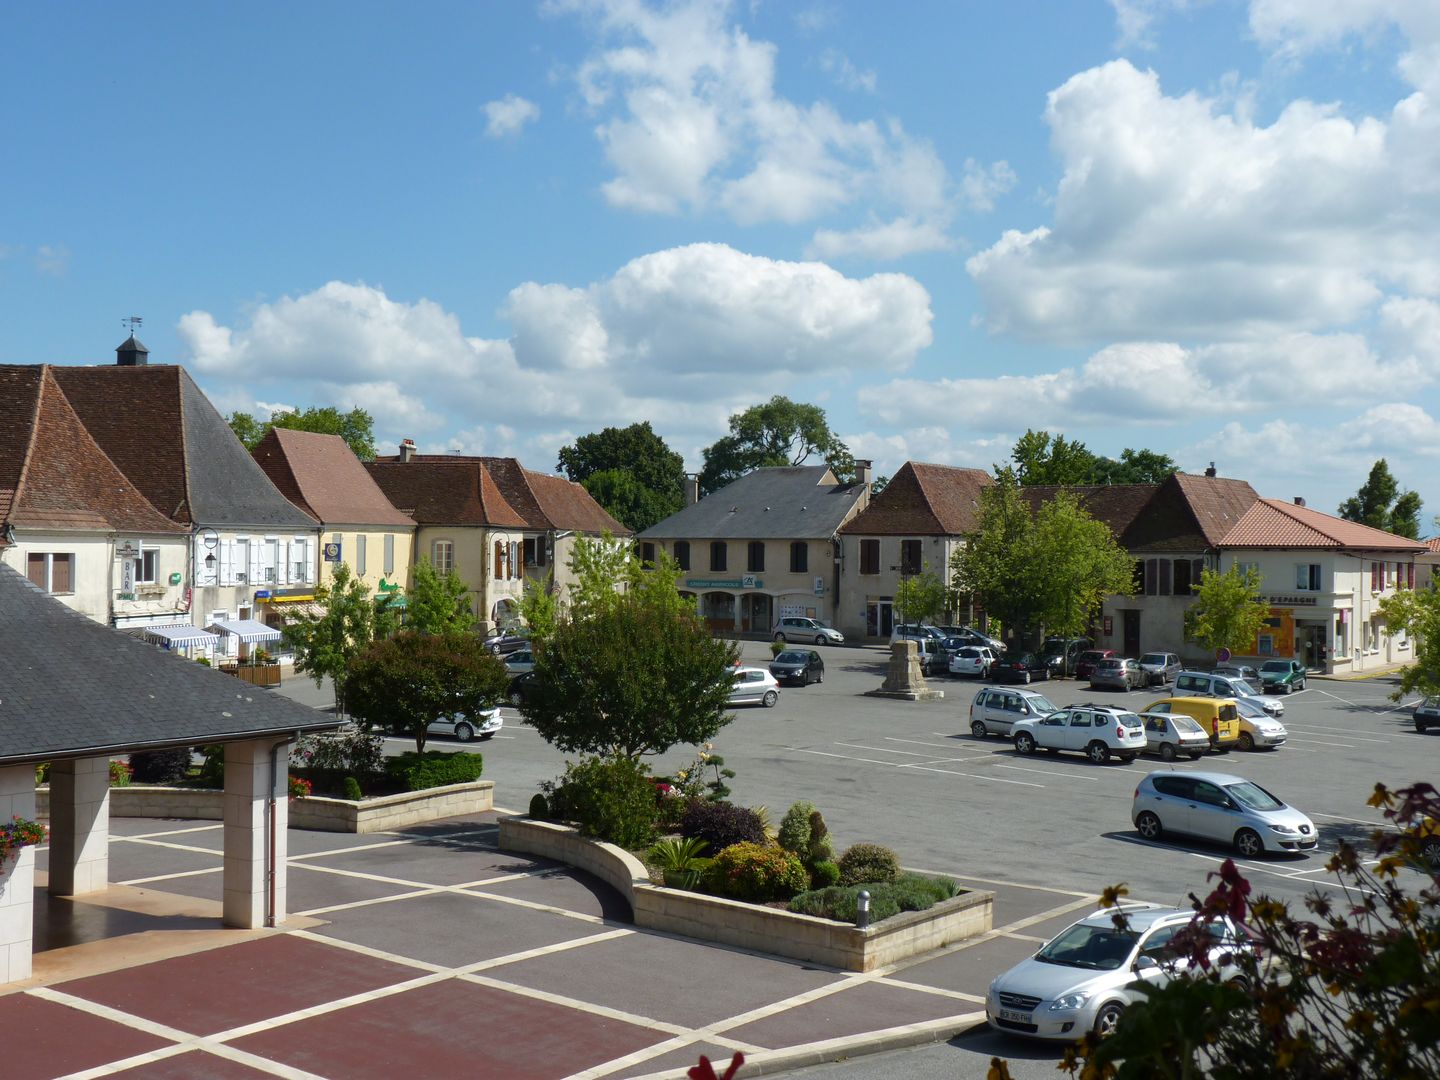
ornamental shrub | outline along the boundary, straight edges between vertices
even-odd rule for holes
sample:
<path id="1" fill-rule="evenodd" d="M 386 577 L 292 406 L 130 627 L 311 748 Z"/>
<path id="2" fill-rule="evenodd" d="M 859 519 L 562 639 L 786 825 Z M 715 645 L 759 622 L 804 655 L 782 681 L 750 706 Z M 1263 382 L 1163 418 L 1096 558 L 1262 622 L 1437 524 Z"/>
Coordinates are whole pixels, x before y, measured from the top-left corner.
<path id="1" fill-rule="evenodd" d="M 630 849 L 642 848 L 654 839 L 656 810 L 654 789 L 648 774 L 648 766 L 627 757 L 597 757 L 567 765 L 566 773 L 554 787 L 551 806 L 555 813 L 573 821 L 583 834 Z"/>
<path id="2" fill-rule="evenodd" d="M 224 788 L 225 747 L 221 744 L 204 746 L 202 750 L 204 759 L 200 769 L 199 779 L 204 786 L 211 788 Z"/>
<path id="3" fill-rule="evenodd" d="M 746 842 L 763 845 L 767 840 L 763 824 L 757 815 L 748 808 L 736 806 L 732 803 L 695 800 L 687 807 L 680 825 L 681 836 L 697 837 L 706 841 L 710 850 L 718 852 L 735 844 Z"/>
<path id="4" fill-rule="evenodd" d="M 790 899 L 808 886 L 808 873 L 795 855 L 779 847 L 762 843 L 742 842 L 727 847 L 718 854 L 704 872 L 700 884 L 703 891 L 748 902 L 759 903 Z"/>
<path id="5" fill-rule="evenodd" d="M 821 862 L 833 862 L 835 857 L 832 840 L 827 826 L 820 812 L 816 810 L 810 815 L 810 838 L 808 852 L 801 857 L 808 867 L 812 869 Z"/>
<path id="6" fill-rule="evenodd" d="M 354 801 L 360 801 L 363 797 L 363 792 L 360 784 L 357 778 L 353 776 L 345 776 L 343 783 L 344 796 L 347 800 Z"/>
<path id="7" fill-rule="evenodd" d="M 899 875 L 900 870 L 897 856 L 892 850 L 881 845 L 870 843 L 857 843 L 845 851 L 839 859 L 840 884 L 846 886 L 865 883 L 894 881 Z"/>
<path id="8" fill-rule="evenodd" d="M 132 768 L 134 781 L 143 784 L 172 785 L 178 783 L 188 776 L 191 760 L 191 751 L 186 747 L 172 749 L 134 751 L 128 759 Z"/>
<path id="9" fill-rule="evenodd" d="M 832 860 L 823 860 L 810 867 L 811 883 L 812 889 L 821 889 L 836 885 L 840 877 L 840 870 L 838 864 Z"/>
<path id="10" fill-rule="evenodd" d="M 791 911 L 844 922 L 854 922 L 859 892 L 870 892 L 870 919 L 872 923 L 905 911 L 923 911 L 959 893 L 959 887 L 953 880 L 943 877 L 934 878 L 906 873 L 892 882 L 872 882 L 847 886 L 819 888 L 796 896 L 788 906 Z"/>
<path id="11" fill-rule="evenodd" d="M 301 737 L 291 756 L 292 764 L 296 766 L 363 776 L 378 774 L 384 772 L 383 737 L 357 728 L 352 728 L 330 733 Z"/>
<path id="12" fill-rule="evenodd" d="M 811 836 L 811 815 L 816 812 L 813 804 L 803 801 L 798 801 L 791 806 L 783 817 L 777 837 L 780 846 L 803 858 L 808 854 Z"/>
<path id="13" fill-rule="evenodd" d="M 529 804 L 528 815 L 532 820 L 547 820 L 549 809 L 545 795 L 537 791 L 532 797 Z"/>
<path id="14" fill-rule="evenodd" d="M 404 784 L 407 790 L 416 791 L 453 784 L 468 783 L 479 779 L 483 772 L 483 759 L 481 755 L 467 752 L 426 751 L 422 754 L 411 751 L 386 760 L 385 769 L 390 776 Z"/>

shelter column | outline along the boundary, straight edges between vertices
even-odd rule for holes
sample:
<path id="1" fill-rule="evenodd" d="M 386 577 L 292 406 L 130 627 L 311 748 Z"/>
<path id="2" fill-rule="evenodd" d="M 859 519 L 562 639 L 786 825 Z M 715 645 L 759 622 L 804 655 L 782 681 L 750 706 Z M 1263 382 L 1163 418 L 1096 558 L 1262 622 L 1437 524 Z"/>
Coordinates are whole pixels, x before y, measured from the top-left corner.
<path id="1" fill-rule="evenodd" d="M 53 762 L 50 773 L 50 825 L 49 892 L 55 895 L 65 896 L 101 891 L 108 887 L 109 757 L 88 757 Z"/>
<path id="2" fill-rule="evenodd" d="M 29 978 L 32 973 L 33 930 L 34 847 L 24 847 L 0 870 L 0 985 Z M 8 821 L 17 816 L 30 821 L 36 817 L 35 770 L 33 764 L 0 768 L 0 820 Z"/>
<path id="3" fill-rule="evenodd" d="M 286 872 L 288 812 L 288 744 L 270 738 L 225 744 L 223 919 L 226 926 L 255 929 L 282 922 L 286 915 Z"/>

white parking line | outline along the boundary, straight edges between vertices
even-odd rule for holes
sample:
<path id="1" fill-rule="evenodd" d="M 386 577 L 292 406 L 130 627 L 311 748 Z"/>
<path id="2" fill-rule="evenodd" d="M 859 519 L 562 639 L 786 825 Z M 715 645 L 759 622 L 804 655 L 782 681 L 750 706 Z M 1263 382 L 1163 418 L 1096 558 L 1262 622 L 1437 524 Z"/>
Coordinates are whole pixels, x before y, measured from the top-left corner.
<path id="1" fill-rule="evenodd" d="M 839 754 L 803 748 L 787 747 L 790 751 L 794 752 L 858 761 L 883 765 L 894 766 L 894 762 L 865 758 L 852 755 Z"/>
<path id="2" fill-rule="evenodd" d="M 855 744 L 837 741 L 834 745 L 858 749 L 923 758 L 927 755 L 911 751 L 876 747 L 863 744 Z"/>
<path id="3" fill-rule="evenodd" d="M 1326 734 L 1339 735 L 1359 741 L 1367 741 L 1382 744 L 1404 738 L 1404 736 L 1375 733 L 1368 735 L 1357 734 L 1354 728 L 1342 728 L 1319 725 L 1312 725 L 1308 723 L 1302 726 L 1292 726 L 1286 729 L 1292 733 L 1298 732 L 1303 733 L 1318 732 Z"/>
<path id="4" fill-rule="evenodd" d="M 1332 742 L 1321 739 L 1316 739 L 1306 736 L 1302 736 L 1298 741 L 1336 748 L 1356 749 L 1355 744 Z M 1291 737 L 1291 741 L 1295 741 L 1293 728 L 1290 733 Z"/>
<path id="5" fill-rule="evenodd" d="M 916 763 L 902 763 L 794 747 L 785 747 L 790 751 L 888 766 L 894 768 L 908 767 L 914 770 L 933 772 L 966 777 L 992 782 L 1034 787 L 1045 787 L 1043 785 L 1008 779 L 926 766 Z"/>

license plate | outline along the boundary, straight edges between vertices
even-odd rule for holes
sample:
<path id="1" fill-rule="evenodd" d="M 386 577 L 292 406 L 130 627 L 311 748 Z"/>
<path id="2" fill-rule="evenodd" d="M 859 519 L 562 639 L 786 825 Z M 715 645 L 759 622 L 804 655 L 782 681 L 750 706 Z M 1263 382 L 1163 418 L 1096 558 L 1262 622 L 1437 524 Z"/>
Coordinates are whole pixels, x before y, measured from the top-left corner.
<path id="1" fill-rule="evenodd" d="M 999 1019 L 1007 1021 L 1028 1024 L 1032 1022 L 1032 1013 L 1006 1009 L 999 1009 Z"/>

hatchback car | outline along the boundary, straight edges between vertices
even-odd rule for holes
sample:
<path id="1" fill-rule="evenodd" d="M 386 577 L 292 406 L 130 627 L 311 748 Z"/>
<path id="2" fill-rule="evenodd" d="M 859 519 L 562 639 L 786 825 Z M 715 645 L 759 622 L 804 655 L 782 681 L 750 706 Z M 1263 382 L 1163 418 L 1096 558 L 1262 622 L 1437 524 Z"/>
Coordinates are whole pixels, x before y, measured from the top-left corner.
<path id="1" fill-rule="evenodd" d="M 844 643 L 844 635 L 839 631 L 818 620 L 804 617 L 782 617 L 776 625 L 773 634 L 773 640 L 789 643 L 801 642 L 819 645 Z"/>
<path id="2" fill-rule="evenodd" d="M 1232 846 L 1244 857 L 1255 857 L 1268 852 L 1295 852 L 1315 849 L 1319 837 L 1312 820 L 1255 783 L 1231 774 L 1158 772 L 1142 778 L 1132 800 L 1132 822 L 1143 837 L 1154 841 L 1167 832 L 1180 833 Z"/>
<path id="3" fill-rule="evenodd" d="M 978 692 L 971 704 L 969 712 L 971 734 L 979 738 L 994 733 L 1007 737 L 1011 735 L 1013 726 L 1017 721 L 1047 715 L 1056 711 L 1056 706 L 1045 696 L 1035 691 L 991 687 Z"/>
<path id="4" fill-rule="evenodd" d="M 1196 761 L 1210 748 L 1210 736 L 1194 718 L 1181 714 L 1141 713 L 1141 719 L 1144 726 L 1148 753 L 1157 754 L 1162 760 L 1173 761 L 1182 755 Z"/>
<path id="5" fill-rule="evenodd" d="M 1235 700 L 1241 728 L 1237 743 L 1238 748 L 1247 751 L 1263 748 L 1272 750 L 1287 742 L 1288 733 L 1283 724 L 1269 715 L 1254 699 L 1241 697 Z"/>
<path id="6" fill-rule="evenodd" d="M 966 645 L 956 650 L 949 660 L 948 670 L 951 675 L 960 676 L 987 677 L 996 658 L 994 653 L 987 647 Z"/>
<path id="7" fill-rule="evenodd" d="M 499 707 L 495 707 L 472 715 L 458 714 L 439 718 L 427 726 L 427 734 L 453 737 L 460 742 L 468 742 L 474 739 L 485 741 L 490 739 L 504 727 Z"/>
<path id="8" fill-rule="evenodd" d="M 994 979 L 986 992 L 986 1019 L 994 1030 L 1037 1038 L 1073 1042 L 1088 1031 L 1103 1038 L 1112 1035 L 1124 1009 L 1146 999 L 1145 986 L 1162 986 L 1191 963 L 1173 939 L 1196 919 L 1195 912 L 1188 909 L 1125 905 L 1126 928 L 1116 927 L 1114 909 L 1102 909 L 1068 927 L 1033 955 Z M 1240 979 L 1245 951 L 1251 948 L 1242 931 L 1222 916 L 1202 925 L 1214 941 L 1206 960 L 1223 982 Z"/>
<path id="9" fill-rule="evenodd" d="M 1076 660 L 1075 667 L 1075 675 L 1077 679 L 1086 680 L 1097 663 L 1101 660 L 1117 656 L 1116 650 L 1106 649 L 1089 649 L 1080 653 Z"/>
<path id="10" fill-rule="evenodd" d="M 1182 669 L 1182 665 L 1177 654 L 1164 652 L 1144 653 L 1139 660 L 1140 667 L 1146 673 L 1148 685 L 1168 685 Z"/>
<path id="11" fill-rule="evenodd" d="M 1440 727 L 1440 700 L 1428 697 L 1415 707 L 1412 717 L 1417 732 L 1423 734 L 1430 727 Z"/>
<path id="12" fill-rule="evenodd" d="M 808 686 L 811 682 L 822 683 L 824 678 L 824 661 L 818 653 L 812 650 L 784 650 L 776 655 L 769 666 L 769 671 L 779 683 L 793 682 Z"/>
<path id="13" fill-rule="evenodd" d="M 1262 664 L 1259 674 L 1263 690 L 1283 693 L 1287 694 L 1305 689 L 1307 672 L 1303 664 L 1294 660 L 1268 660 Z"/>
<path id="14" fill-rule="evenodd" d="M 1071 751 L 1082 753 L 1095 764 L 1107 763 L 1112 755 L 1127 763 L 1132 762 L 1147 746 L 1143 725 L 1136 713 L 1111 706 L 1089 704 L 1069 707 L 1044 717 L 1019 721 L 1012 726 L 1013 740 L 1017 752 L 1023 755 L 1033 754 L 1038 748 L 1054 752 Z"/>
<path id="15" fill-rule="evenodd" d="M 1244 679 L 1256 686 L 1260 685 L 1260 673 L 1256 668 L 1250 665 L 1234 663 L 1222 663 L 1212 668 L 1212 673 L 1232 678 Z"/>
<path id="16" fill-rule="evenodd" d="M 1038 653 L 1021 653 L 1014 656 L 1001 657 L 992 662 L 990 676 L 998 681 L 1018 682 L 1028 684 L 1034 679 L 1050 679 L 1051 670 L 1046 660 Z"/>
<path id="17" fill-rule="evenodd" d="M 768 671 L 760 668 L 740 667 L 733 671 L 733 685 L 729 699 L 730 705 L 751 704 L 760 704 L 767 708 L 772 707 L 778 703 L 780 693 L 777 681 Z"/>
<path id="18" fill-rule="evenodd" d="M 535 662 L 533 651 L 527 646 L 511 652 L 502 657 L 507 673 L 513 677 L 534 670 Z"/>
<path id="19" fill-rule="evenodd" d="M 1116 657 L 1109 657 L 1096 663 L 1089 674 L 1089 681 L 1092 688 L 1109 688 L 1127 691 L 1145 686 L 1148 680 L 1136 660 Z"/>

